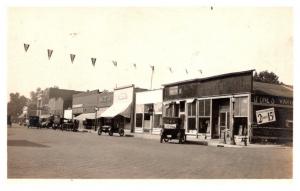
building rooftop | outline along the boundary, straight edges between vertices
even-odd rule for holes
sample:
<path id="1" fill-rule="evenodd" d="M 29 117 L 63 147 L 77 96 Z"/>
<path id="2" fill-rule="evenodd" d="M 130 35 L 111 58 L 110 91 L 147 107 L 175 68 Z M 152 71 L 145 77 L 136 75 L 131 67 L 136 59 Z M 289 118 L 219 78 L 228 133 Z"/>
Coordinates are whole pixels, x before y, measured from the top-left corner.
<path id="1" fill-rule="evenodd" d="M 254 81 L 253 84 L 253 92 L 256 94 L 268 95 L 275 96 L 284 97 L 288 97 L 292 98 L 293 96 L 293 88 L 290 86 L 282 85 L 278 84 L 274 84 L 258 82 Z"/>
<path id="2" fill-rule="evenodd" d="M 247 74 L 251 73 L 251 76 L 254 70 L 246 70 L 248 71 L 244 71 L 228 73 L 213 76 L 202 78 L 198 78 L 187 80 L 176 82 L 166 84 L 162 84 L 162 86 L 169 86 L 182 84 L 189 83 L 205 81 L 217 79 L 233 76 L 235 76 Z"/>

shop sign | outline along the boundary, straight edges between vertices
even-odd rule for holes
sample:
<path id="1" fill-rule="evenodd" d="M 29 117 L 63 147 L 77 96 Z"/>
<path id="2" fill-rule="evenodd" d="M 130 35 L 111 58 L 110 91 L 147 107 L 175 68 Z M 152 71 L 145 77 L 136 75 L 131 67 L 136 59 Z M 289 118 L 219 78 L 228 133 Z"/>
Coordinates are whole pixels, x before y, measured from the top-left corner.
<path id="1" fill-rule="evenodd" d="M 120 101 L 132 101 L 133 97 L 133 87 L 128 88 L 120 89 L 114 91 L 114 94 L 113 103 L 116 103 Z"/>
<path id="2" fill-rule="evenodd" d="M 64 110 L 64 118 L 68 119 L 72 119 L 72 110 Z"/>
<path id="3" fill-rule="evenodd" d="M 258 110 L 256 112 L 257 124 L 262 124 L 276 121 L 275 113 L 274 108 L 268 108 L 270 109 Z"/>
<path id="4" fill-rule="evenodd" d="M 274 104 L 287 105 L 292 106 L 293 104 L 293 99 L 291 98 L 278 97 L 268 96 L 255 95 L 254 97 L 253 95 L 253 101 L 254 103 L 265 104 L 270 104 L 268 105 Z"/>

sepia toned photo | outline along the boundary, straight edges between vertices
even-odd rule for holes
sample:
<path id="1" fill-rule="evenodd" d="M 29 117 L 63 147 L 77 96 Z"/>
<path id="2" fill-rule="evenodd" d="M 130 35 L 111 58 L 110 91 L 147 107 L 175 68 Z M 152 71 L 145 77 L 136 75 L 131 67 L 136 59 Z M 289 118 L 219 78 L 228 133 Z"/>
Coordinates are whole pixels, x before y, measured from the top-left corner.
<path id="1" fill-rule="evenodd" d="M 7 102 L 7 179 L 119 179 L 123 180 L 142 179 L 193 179 L 200 180 L 257 179 L 293 180 L 293 97 L 294 93 L 293 74 L 293 8 L 286 6 L 266 6 L 262 7 L 246 6 L 245 7 L 211 5 L 198 6 L 154 7 L 141 6 L 65 7 L 7 7 Z"/>

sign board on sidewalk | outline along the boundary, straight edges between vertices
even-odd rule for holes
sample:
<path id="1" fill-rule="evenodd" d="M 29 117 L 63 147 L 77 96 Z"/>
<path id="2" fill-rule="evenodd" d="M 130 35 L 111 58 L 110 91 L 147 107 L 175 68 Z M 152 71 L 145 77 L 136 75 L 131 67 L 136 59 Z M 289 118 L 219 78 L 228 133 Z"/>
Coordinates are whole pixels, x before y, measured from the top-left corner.
<path id="1" fill-rule="evenodd" d="M 72 119 L 72 110 L 64 110 L 64 118 L 68 119 Z"/>
<path id="2" fill-rule="evenodd" d="M 274 108 L 268 108 L 270 109 L 258 110 L 257 109 L 256 114 L 257 124 L 262 124 L 276 121 L 275 113 Z"/>

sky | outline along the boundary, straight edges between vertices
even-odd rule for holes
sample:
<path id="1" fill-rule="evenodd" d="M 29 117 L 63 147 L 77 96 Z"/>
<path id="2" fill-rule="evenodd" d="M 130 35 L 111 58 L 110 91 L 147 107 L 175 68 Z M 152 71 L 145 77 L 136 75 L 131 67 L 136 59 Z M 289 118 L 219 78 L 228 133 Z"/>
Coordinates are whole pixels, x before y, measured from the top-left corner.
<path id="1" fill-rule="evenodd" d="M 7 95 L 13 91 L 29 97 L 29 92 L 39 87 L 44 88 L 56 86 L 65 89 L 71 89 L 84 91 L 97 89 L 101 91 L 105 89 L 112 90 L 116 87 L 132 84 L 142 88 L 151 88 L 151 69 L 150 65 L 154 65 L 152 88 L 160 88 L 161 84 L 195 78 L 205 77 L 225 73 L 254 69 L 259 72 L 265 70 L 272 71 L 277 74 L 282 82 L 293 85 L 293 12 L 291 7 L 221 7 L 199 6 L 197 7 L 94 7 L 50 8 L 12 7 L 8 8 L 7 23 Z M 54 49 L 50 61 L 47 56 L 47 49 Z M 95 68 L 91 62 L 91 57 L 97 58 Z M 70 54 L 76 54 L 75 61 L 71 63 Z M 24 51 L 24 43 L 30 44 L 28 51 Z M 117 67 L 113 66 L 112 60 L 117 61 Z"/>

